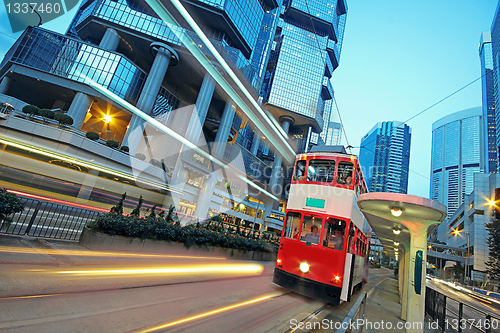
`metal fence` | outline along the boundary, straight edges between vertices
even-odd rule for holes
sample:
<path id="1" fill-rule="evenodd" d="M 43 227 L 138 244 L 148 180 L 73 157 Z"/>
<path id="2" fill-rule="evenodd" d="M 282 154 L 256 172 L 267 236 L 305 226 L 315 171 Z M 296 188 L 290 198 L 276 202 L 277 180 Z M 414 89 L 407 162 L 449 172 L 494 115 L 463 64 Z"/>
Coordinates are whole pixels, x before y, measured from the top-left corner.
<path id="1" fill-rule="evenodd" d="M 0 233 L 24 235 L 72 240 L 77 239 L 87 223 L 93 220 L 103 213 L 100 212 L 64 205 L 49 202 L 30 199 L 24 199 L 25 205 L 24 211 L 15 214 L 0 224 Z"/>
<path id="2" fill-rule="evenodd" d="M 500 316 L 485 312 L 471 305 L 459 301 L 427 287 L 426 291 L 425 312 L 435 321 L 437 320 L 441 332 L 476 332 L 491 333 L 500 331 Z"/>
<path id="3" fill-rule="evenodd" d="M 364 328 L 364 324 L 365 310 L 367 299 L 367 293 L 365 292 L 356 302 L 347 315 L 341 324 L 339 329 L 337 329 L 336 333 L 362 333 Z M 351 323 L 357 323 L 354 325 Z M 359 326 L 358 323 L 362 323 Z"/>

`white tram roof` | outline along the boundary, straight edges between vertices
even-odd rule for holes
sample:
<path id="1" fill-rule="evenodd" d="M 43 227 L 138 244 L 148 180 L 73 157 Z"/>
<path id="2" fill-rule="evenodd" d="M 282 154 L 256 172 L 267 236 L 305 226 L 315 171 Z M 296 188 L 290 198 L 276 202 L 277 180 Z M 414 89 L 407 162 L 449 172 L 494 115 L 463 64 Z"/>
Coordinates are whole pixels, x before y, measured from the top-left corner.
<path id="1" fill-rule="evenodd" d="M 309 152 L 313 153 L 314 152 L 321 152 L 334 153 L 338 153 L 347 154 L 346 150 L 345 150 L 344 146 L 340 145 L 322 145 L 320 146 L 313 146 Z"/>

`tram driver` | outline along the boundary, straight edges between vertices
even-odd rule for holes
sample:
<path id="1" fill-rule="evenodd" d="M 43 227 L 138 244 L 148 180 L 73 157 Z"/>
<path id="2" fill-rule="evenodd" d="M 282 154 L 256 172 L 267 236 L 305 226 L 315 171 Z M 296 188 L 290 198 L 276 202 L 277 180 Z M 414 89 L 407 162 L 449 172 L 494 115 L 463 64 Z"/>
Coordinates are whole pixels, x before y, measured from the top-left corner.
<path id="1" fill-rule="evenodd" d="M 309 242 L 313 244 L 318 244 L 319 242 L 320 235 L 318 226 L 317 226 L 313 224 L 310 228 L 310 232 L 307 233 L 303 236 L 301 236 L 301 240 L 307 242 Z"/>

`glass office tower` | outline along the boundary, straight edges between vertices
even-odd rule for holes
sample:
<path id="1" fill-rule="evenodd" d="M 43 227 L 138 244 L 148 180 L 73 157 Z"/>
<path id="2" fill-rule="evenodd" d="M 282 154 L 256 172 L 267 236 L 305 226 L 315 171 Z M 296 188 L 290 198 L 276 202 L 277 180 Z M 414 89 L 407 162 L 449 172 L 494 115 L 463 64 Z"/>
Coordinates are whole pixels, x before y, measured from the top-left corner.
<path id="1" fill-rule="evenodd" d="M 493 67 L 491 36 L 491 32 L 487 31 L 481 34 L 479 48 L 479 52 L 481 63 L 481 76 L 483 118 L 483 128 L 484 146 L 485 150 L 484 154 L 485 160 L 484 164 L 486 173 L 498 173 L 498 159 L 496 145 L 496 130 L 495 111 Z"/>
<path id="2" fill-rule="evenodd" d="M 380 192 L 407 193 L 411 139 L 411 128 L 402 122 L 392 121 L 378 123 L 361 140 L 359 157 L 360 163 L 365 175 L 368 188 L 370 192 Z"/>
<path id="3" fill-rule="evenodd" d="M 313 1 L 285 0 L 280 15 L 272 48 L 271 54 L 260 95 L 270 111 L 279 119 L 284 116 L 289 123 L 289 135 L 295 140 L 299 152 L 307 151 L 312 144 L 323 144 L 333 137 L 336 130 L 331 114 L 333 105 L 332 100 L 334 92 L 330 82 L 333 71 L 337 68 L 339 63 L 347 11 L 345 0 L 321 1 Z"/>
<path id="4" fill-rule="evenodd" d="M 492 63 L 493 61 L 493 80 L 492 84 L 493 88 L 494 104 L 496 106 L 500 105 L 500 88 L 499 84 L 500 80 L 500 2 L 499 2 L 495 13 L 490 31 L 491 31 Z M 496 141 L 497 159 L 498 157 L 498 153 L 500 150 L 500 124 L 498 120 L 500 119 L 500 108 L 496 107 L 495 110 L 495 118 L 497 119 L 496 128 Z M 497 166 L 500 168 L 500 165 Z"/>
<path id="5" fill-rule="evenodd" d="M 448 210 L 448 217 L 451 217 L 462 203 L 466 194 L 470 194 L 473 189 L 473 174 L 484 170 L 483 147 L 483 111 L 481 107 L 477 107 L 457 112 L 442 118 L 433 124 L 432 129 L 431 172 L 430 199 L 435 200 L 447 206 Z"/>
<path id="6" fill-rule="evenodd" d="M 132 166 L 139 175 L 151 173 L 161 178 L 154 180 L 163 186 L 167 184 L 176 190 L 166 194 L 179 193 L 180 201 L 174 202 L 178 211 L 204 219 L 208 216 L 226 211 L 241 220 L 262 223 L 274 213 L 270 210 L 265 217 L 259 212 L 269 200 L 282 207 L 284 203 L 280 194 L 273 196 L 262 190 L 259 198 L 250 196 L 243 185 L 235 181 L 226 182 L 220 177 L 212 176 L 209 159 L 191 150 L 191 155 L 179 157 L 186 147 L 181 137 L 225 163 L 239 163 L 236 168 L 248 176 L 253 185 L 265 190 L 269 182 L 269 168 L 273 168 L 273 158 L 292 164 L 295 153 L 270 115 L 264 113 L 257 102 L 265 76 L 279 18 L 283 12 L 280 1 L 273 0 L 181 1 L 187 12 L 179 11 L 169 2 L 157 7 L 155 12 L 142 0 L 84 0 L 64 36 L 38 27 L 29 27 L 8 52 L 0 67 L 0 97 L 16 102 L 16 108 L 31 104 L 65 113 L 72 117 L 75 132 L 96 132 L 102 140 L 115 140 L 129 150 L 124 167 L 129 173 Z M 266 226 L 281 229 L 279 218 L 267 221 Z M 238 191 L 244 196 L 240 206 L 234 199 Z M 224 183 L 233 186 L 232 194 L 225 193 Z M 193 21 L 202 29 L 196 32 Z M 142 165 L 143 170 L 136 169 L 136 165 Z"/>

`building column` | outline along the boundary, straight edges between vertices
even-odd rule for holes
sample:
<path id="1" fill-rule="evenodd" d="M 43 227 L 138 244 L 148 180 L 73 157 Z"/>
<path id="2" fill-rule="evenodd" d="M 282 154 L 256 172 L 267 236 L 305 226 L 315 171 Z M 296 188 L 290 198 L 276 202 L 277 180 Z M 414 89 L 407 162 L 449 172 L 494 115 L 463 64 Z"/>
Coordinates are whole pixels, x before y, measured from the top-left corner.
<path id="1" fill-rule="evenodd" d="M 252 145 L 250 150 L 253 155 L 257 156 L 259 145 L 260 147 L 261 138 L 260 133 L 255 128 L 254 135 L 252 142 Z"/>
<path id="2" fill-rule="evenodd" d="M 406 251 L 406 247 L 405 249 L 404 255 L 403 259 L 402 272 L 403 281 L 401 299 L 401 319 L 403 320 L 407 320 L 407 314 L 408 294 L 409 283 L 408 281 L 409 277 L 410 257 L 410 252 Z"/>
<path id="3" fill-rule="evenodd" d="M 212 155 L 215 159 L 221 160 L 224 154 L 234 117 L 235 113 L 235 108 L 231 99 L 226 103 L 213 146 Z M 208 212 L 211 200 L 217 179 L 217 173 L 212 173 L 205 181 L 200 192 L 194 215 L 203 220 L 207 217 Z"/>
<path id="4" fill-rule="evenodd" d="M 108 27 L 99 45 L 99 48 L 109 51 L 113 52 L 116 51 L 120 41 L 120 37 L 117 31 L 113 29 Z"/>
<path id="5" fill-rule="evenodd" d="M 79 130 L 82 126 L 86 116 L 92 105 L 93 101 L 90 97 L 83 93 L 78 92 L 75 96 L 71 104 L 67 113 L 69 116 L 73 118 L 73 126 Z"/>
<path id="6" fill-rule="evenodd" d="M 423 333 L 423 328 L 414 327 L 413 323 L 425 323 L 426 266 L 427 252 L 427 230 L 430 225 L 440 222 L 435 221 L 421 220 L 416 220 L 410 221 L 402 220 L 401 223 L 410 230 L 410 240 L 409 255 L 405 258 L 408 266 L 408 278 L 406 282 L 407 290 L 406 321 L 412 323 L 411 328 L 406 329 L 406 333 Z M 417 253 L 421 250 L 421 272 L 420 277 L 416 276 L 417 262 L 416 263 Z M 420 278 L 420 285 L 417 284 L 416 278 Z M 416 293 L 418 288 L 420 288 L 420 293 Z"/>
<path id="7" fill-rule="evenodd" d="M 198 94 L 194 109 L 191 115 L 185 136 L 186 139 L 193 143 L 198 143 L 202 134 L 202 129 L 215 88 L 215 81 L 208 72 L 206 73 Z M 184 170 L 183 163 L 181 158 L 186 148 L 183 144 L 179 151 L 178 156 L 172 176 L 171 183 L 175 185 L 182 190 L 187 179 L 187 174 Z"/>
<path id="8" fill-rule="evenodd" d="M 281 195 L 281 192 L 277 194 L 277 185 L 281 172 L 282 160 L 282 156 L 275 152 L 274 156 L 274 160 L 272 168 L 272 171 L 269 183 L 269 189 L 272 194 L 277 195 Z M 287 116 L 281 116 L 279 119 L 282 127 L 285 133 L 288 134 L 289 128 L 294 122 L 294 118 Z M 270 200 L 266 205 L 264 214 L 264 218 L 270 215 L 273 208 L 275 204 L 274 200 Z"/>
<path id="9" fill-rule="evenodd" d="M 6 94 L 7 91 L 9 87 L 12 80 L 10 77 L 4 76 L 0 84 L 0 94 Z"/>
<path id="10" fill-rule="evenodd" d="M 169 65 L 175 66 L 178 62 L 179 58 L 177 54 L 172 48 L 165 44 L 155 42 L 150 45 L 150 51 L 155 57 L 154 61 L 139 98 L 136 107 L 144 113 L 148 115 L 151 113 L 162 83 Z M 133 156 L 137 151 L 137 149 L 142 138 L 145 127 L 145 120 L 134 113 L 129 124 L 129 127 L 123 139 L 122 145 L 129 147 L 129 153 Z"/>

